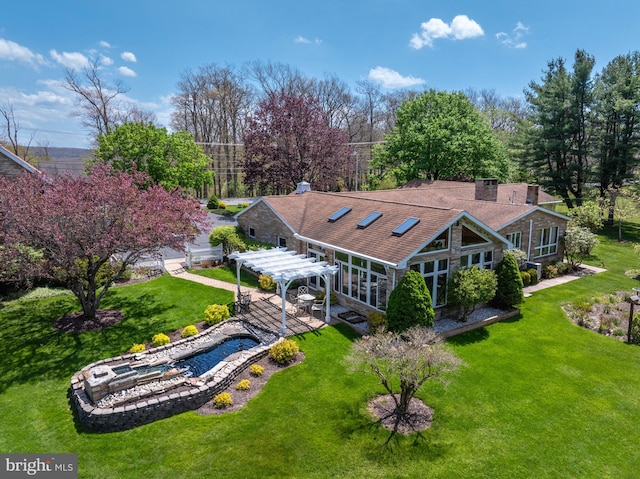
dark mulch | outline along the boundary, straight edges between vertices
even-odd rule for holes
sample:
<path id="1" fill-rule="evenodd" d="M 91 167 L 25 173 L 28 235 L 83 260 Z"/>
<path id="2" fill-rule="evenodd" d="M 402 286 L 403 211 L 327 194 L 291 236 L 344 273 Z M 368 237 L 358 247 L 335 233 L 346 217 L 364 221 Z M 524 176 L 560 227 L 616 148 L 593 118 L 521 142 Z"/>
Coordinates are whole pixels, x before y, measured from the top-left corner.
<path id="1" fill-rule="evenodd" d="M 250 399 L 257 395 L 273 374 L 287 368 L 301 363 L 305 357 L 303 352 L 299 352 L 295 358 L 289 363 L 283 366 L 276 363 L 267 357 L 266 357 L 255 363 L 265 368 L 261 376 L 252 376 L 249 367 L 240 374 L 229 388 L 221 392 L 226 392 L 231 395 L 233 402 L 232 406 L 222 409 L 216 408 L 212 400 L 211 401 L 195 411 L 202 415 L 218 415 L 238 410 L 248 403 Z M 246 390 L 238 390 L 234 387 L 243 379 L 248 379 L 250 382 L 250 389 Z"/>
<path id="2" fill-rule="evenodd" d="M 97 331 L 114 325 L 123 320 L 125 316 L 123 312 L 119 310 L 98 309 L 94 320 L 86 318 L 82 312 L 78 312 L 66 314 L 54 323 L 54 327 L 61 331 L 71 333 L 82 333 L 90 331 Z"/>
<path id="3" fill-rule="evenodd" d="M 418 398 L 412 398 L 409 405 L 409 410 L 407 414 L 399 420 L 396 428 L 397 415 L 394 413 L 395 403 L 391 395 L 382 395 L 372 399 L 369 403 L 369 410 L 373 416 L 380 420 L 381 425 L 388 430 L 403 434 L 409 434 L 430 428 L 433 417 L 433 409 L 428 406 Z"/>

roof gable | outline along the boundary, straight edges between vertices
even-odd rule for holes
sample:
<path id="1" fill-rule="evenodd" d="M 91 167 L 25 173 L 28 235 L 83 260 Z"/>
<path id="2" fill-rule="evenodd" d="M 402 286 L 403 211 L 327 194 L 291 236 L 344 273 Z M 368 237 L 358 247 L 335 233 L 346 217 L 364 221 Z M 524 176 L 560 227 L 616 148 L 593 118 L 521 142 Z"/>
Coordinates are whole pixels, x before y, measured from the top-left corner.
<path id="1" fill-rule="evenodd" d="M 6 169 L 4 168 L 0 168 L 0 174 L 8 176 L 14 176 L 22 171 L 26 171 L 30 173 L 34 173 L 39 172 L 37 169 L 24 160 L 13 153 L 7 149 L 0 145 L 0 162 L 9 162 L 10 167 Z"/>
<path id="2" fill-rule="evenodd" d="M 262 197 L 264 201 L 299 235 L 300 239 L 326 244 L 340 250 L 362 253 L 387 263 L 400 264 L 408 259 L 461 217 L 465 217 L 493 236 L 497 234 L 470 214 L 457 209 L 410 204 L 331 193 L 324 193 L 311 191 L 297 196 L 274 196 Z M 400 235 L 393 233 L 408 218 L 420 219 Z M 358 226 L 374 212 L 380 213 L 376 220 L 364 228 Z M 348 213 L 333 221 L 328 220 L 338 209 L 349 207 Z"/>

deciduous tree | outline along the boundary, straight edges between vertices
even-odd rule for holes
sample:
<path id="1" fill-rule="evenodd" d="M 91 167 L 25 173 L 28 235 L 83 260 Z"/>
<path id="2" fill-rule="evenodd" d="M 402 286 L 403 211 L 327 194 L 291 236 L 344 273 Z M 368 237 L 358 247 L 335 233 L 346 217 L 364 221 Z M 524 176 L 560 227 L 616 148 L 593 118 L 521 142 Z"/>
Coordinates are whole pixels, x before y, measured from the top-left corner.
<path id="1" fill-rule="evenodd" d="M 85 320 L 96 320 L 99 305 L 112 284 L 125 272 L 126 268 L 144 256 L 157 254 L 164 246 L 184 251 L 186 242 L 192 241 L 206 224 L 206 212 L 200 208 L 199 203 L 179 190 L 168 192 L 156 184 L 143 190 L 139 186 L 149 182 L 148 176 L 140 172 L 127 173 L 116 171 L 103 163 L 93 166 L 88 175 L 77 177 L 62 175 L 52 180 L 35 175 L 24 174 L 13 180 L 0 177 L 0 230 L 5 232 L 5 240 L 31 248 L 40 253 L 45 261 L 46 273 L 67 285 L 79 300 Z M 116 268 L 106 268 L 114 259 L 118 259 Z"/>
<path id="2" fill-rule="evenodd" d="M 340 184 L 349 154 L 346 135 L 338 129 L 329 126 L 326 116 L 312 96 L 304 95 L 293 95 L 282 93 L 271 94 L 261 102 L 257 111 L 247 119 L 247 126 L 245 134 L 245 158 L 244 163 L 245 183 L 250 188 L 255 188 L 261 193 L 288 193 L 295 189 L 298 182 L 305 181 L 311 183 L 314 189 L 324 191 L 337 189 Z"/>
<path id="3" fill-rule="evenodd" d="M 416 393 L 424 383 L 430 380 L 443 379 L 444 374 L 453 371 L 464 363 L 443 344 L 441 338 L 431 330 L 423 327 L 413 327 L 401 333 L 382 332 L 356 341 L 345 361 L 351 370 L 359 370 L 376 376 L 380 383 L 393 399 L 395 406 L 393 413 L 394 419 L 394 431 L 397 431 L 399 425 L 403 421 L 411 425 L 410 404 Z"/>
<path id="4" fill-rule="evenodd" d="M 386 138 L 386 144 L 378 146 L 372 167 L 379 168 L 384 173 L 391 173 L 402 183 L 415 179 L 454 179 L 480 177 L 493 177 L 504 179 L 508 176 L 510 168 L 504 147 L 493 132 L 487 121 L 474 107 L 467 97 L 462 93 L 430 90 L 402 104 L 398 110 L 395 128 Z"/>
<path id="5" fill-rule="evenodd" d="M 110 165 L 115 169 L 121 171 L 130 171 L 135 170 L 147 173 L 154 182 L 169 190 L 179 187 L 187 189 L 197 189 L 212 182 L 212 172 L 207 169 L 209 160 L 200 146 L 195 144 L 190 133 L 183 131 L 168 133 L 166 129 L 156 127 L 152 124 L 131 123 L 114 126 L 113 132 L 98 136 L 98 147 L 95 154 L 97 160 Z"/>

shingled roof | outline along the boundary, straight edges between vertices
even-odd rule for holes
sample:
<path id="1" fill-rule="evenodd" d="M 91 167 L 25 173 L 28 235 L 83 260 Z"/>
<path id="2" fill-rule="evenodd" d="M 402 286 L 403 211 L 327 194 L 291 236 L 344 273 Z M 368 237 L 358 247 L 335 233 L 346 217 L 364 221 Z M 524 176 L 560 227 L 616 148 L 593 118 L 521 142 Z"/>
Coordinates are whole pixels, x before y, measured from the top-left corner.
<path id="1" fill-rule="evenodd" d="M 309 191 L 302 194 L 283 196 L 266 196 L 261 199 L 294 231 L 303 239 L 326 244 L 341 250 L 357 252 L 360 256 L 368 256 L 377 260 L 395 265 L 407 260 L 452 224 L 461 219 L 466 218 L 499 239 L 503 239 L 475 217 L 463 210 L 449 207 L 438 207 L 389 201 L 378 197 L 374 198 L 363 197 L 356 195 Z M 393 232 L 408 218 L 416 218 L 420 221 L 401 235 Z M 374 212 L 382 213 L 380 217 L 364 228 L 357 225 Z M 328 219 L 342 208 L 349 208 L 348 212 L 333 222 Z"/>
<path id="2" fill-rule="evenodd" d="M 402 190 L 421 190 L 432 191 L 436 189 L 442 190 L 445 196 L 460 199 L 475 200 L 475 183 L 469 182 L 434 180 L 412 180 L 397 189 Z M 527 190 L 530 185 L 526 183 L 507 183 L 503 184 L 498 184 L 497 198 L 496 202 L 507 204 L 526 204 L 527 196 Z M 540 189 L 538 191 L 538 205 L 560 203 L 561 201 Z"/>
<path id="3" fill-rule="evenodd" d="M 520 201 L 514 202 L 501 198 L 499 188 L 497 201 L 483 201 L 474 199 L 475 187 L 472 183 L 470 188 L 467 183 L 442 181 L 436 182 L 434 187 L 415 188 L 400 188 L 392 190 L 382 190 L 338 193 L 339 195 L 356 196 L 373 200 L 382 199 L 399 203 L 420 205 L 436 207 L 447 207 L 465 211 L 495 230 L 503 228 L 515 221 L 535 211 L 541 211 L 563 219 L 568 219 L 563 215 L 542 207 Z M 521 198 L 526 198 L 526 183 L 523 189 L 519 189 L 525 193 Z M 450 189 L 444 187 L 447 183 L 455 183 Z"/>

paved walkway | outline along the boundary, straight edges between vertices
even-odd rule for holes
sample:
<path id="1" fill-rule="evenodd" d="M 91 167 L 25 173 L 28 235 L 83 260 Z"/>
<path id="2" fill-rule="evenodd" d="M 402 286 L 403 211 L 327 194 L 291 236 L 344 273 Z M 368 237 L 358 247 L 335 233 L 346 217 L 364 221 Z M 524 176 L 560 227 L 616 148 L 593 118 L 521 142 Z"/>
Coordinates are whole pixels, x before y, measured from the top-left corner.
<path id="1" fill-rule="evenodd" d="M 533 292 L 562 284 L 584 277 L 584 274 L 569 274 L 550 279 L 544 279 L 538 282 L 537 284 L 528 286 L 523 289 L 525 297 L 529 297 Z M 606 271 L 605 269 L 587 265 L 581 265 L 582 269 L 586 270 L 592 274 L 599 273 Z"/>

